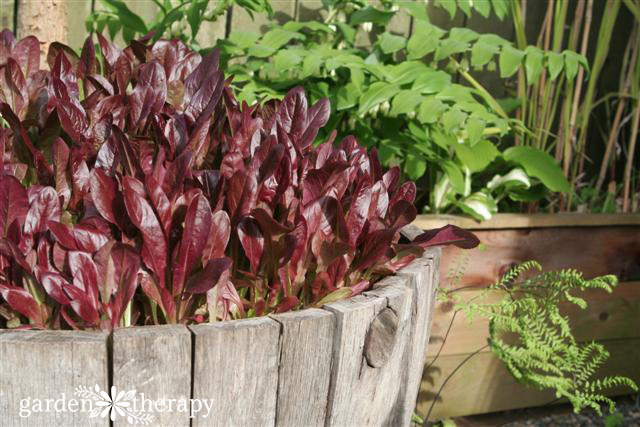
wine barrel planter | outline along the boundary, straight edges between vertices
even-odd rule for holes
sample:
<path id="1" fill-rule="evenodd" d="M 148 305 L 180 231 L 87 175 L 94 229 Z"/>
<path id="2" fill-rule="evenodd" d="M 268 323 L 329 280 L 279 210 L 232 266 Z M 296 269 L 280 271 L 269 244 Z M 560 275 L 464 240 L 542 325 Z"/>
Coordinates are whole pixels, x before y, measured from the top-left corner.
<path id="1" fill-rule="evenodd" d="M 439 249 L 431 249 L 395 275 L 383 279 L 362 295 L 316 308 L 264 317 L 189 326 L 177 325 L 135 327 L 118 329 L 110 335 L 102 332 L 0 330 L 0 425 L 17 426 L 109 426 L 109 419 L 79 411 L 35 412 L 34 398 L 53 408 L 64 392 L 66 409 L 79 387 L 104 390 L 131 391 L 147 399 L 175 400 L 173 411 L 150 411 L 153 419 L 148 425 L 169 426 L 408 426 L 416 403 L 438 278 Z M 192 419 L 189 412 L 176 411 L 181 400 L 213 401 L 209 416 L 204 418 L 205 406 Z M 129 425 L 125 417 L 116 416 L 113 426 Z M 28 398 L 31 412 L 28 416 L 20 416 Z"/>
<path id="2" fill-rule="evenodd" d="M 442 288 L 462 288 L 458 294 L 465 300 L 472 300 L 488 285 L 498 280 L 510 267 L 523 261 L 537 260 L 546 271 L 570 268 L 579 270 L 588 278 L 614 273 L 620 282 L 611 294 L 597 290 L 583 293 L 589 307 L 585 311 L 569 304 L 565 312 L 570 316 L 576 337 L 583 341 L 597 340 L 605 345 L 612 355 L 602 369 L 602 375 L 624 375 L 640 382 L 640 251 L 640 214 L 569 214 L 498 214 L 488 221 L 478 223 L 468 218 L 449 215 L 420 215 L 413 224 L 426 230 L 450 223 L 472 230 L 484 246 L 467 251 L 452 247 L 443 248 L 439 283 Z M 471 359 L 451 376 L 433 409 L 431 419 L 477 414 L 546 404 L 556 399 L 553 393 L 537 391 L 519 384 L 490 350 L 486 349 Z M 435 308 L 431 335 L 425 363 L 429 366 L 439 351 L 438 360 L 424 373 L 416 412 L 426 414 L 437 391 L 446 379 L 467 357 L 486 344 L 489 332 L 487 319 L 477 318 L 471 324 L 459 313 L 451 324 L 455 311 L 450 303 L 438 303 Z M 460 279 L 452 280 L 446 276 L 456 269 L 462 272 Z M 628 393 L 628 388 L 610 390 L 611 394 Z M 441 346 L 448 330 L 447 340 Z"/>

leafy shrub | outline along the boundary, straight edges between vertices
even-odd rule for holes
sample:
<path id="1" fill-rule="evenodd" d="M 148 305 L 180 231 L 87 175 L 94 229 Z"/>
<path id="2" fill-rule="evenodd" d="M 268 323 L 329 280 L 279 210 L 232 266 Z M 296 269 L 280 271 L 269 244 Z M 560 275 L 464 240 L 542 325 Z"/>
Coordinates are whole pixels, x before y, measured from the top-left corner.
<path id="1" fill-rule="evenodd" d="M 0 113 L 6 125 L 0 128 L 0 143 L 3 153 L 0 180 L 0 294 L 3 300 L 0 311 L 11 327 L 25 323 L 38 328 L 109 328 L 134 324 L 191 322 L 257 315 L 322 304 L 362 292 L 381 275 L 393 273 L 429 246 L 447 244 L 473 248 L 479 242 L 472 234 L 451 226 L 426 232 L 410 243 L 400 242 L 400 229 L 415 218 L 415 183 L 401 181 L 398 167 L 383 171 L 375 150 L 368 152 L 351 136 L 334 145 L 335 133 L 319 146 L 312 143 L 329 118 L 330 106 L 326 99 L 309 106 L 302 88 L 292 89 L 282 101 L 261 106 L 238 102 L 218 66 L 218 51 L 202 57 L 178 41 L 141 39 L 122 50 L 98 34 L 99 50 L 89 37 L 79 57 L 62 44 L 52 44 L 47 57 L 50 70 L 39 70 L 39 42 L 32 36 L 17 42 L 7 30 L 0 33 Z"/>
<path id="2" fill-rule="evenodd" d="M 467 28 L 456 28 L 446 31 L 430 23 L 426 5 L 419 2 L 385 0 L 374 6 L 365 1 L 322 1 L 323 19 L 302 22 L 270 23 L 268 31 L 263 35 L 232 28 L 228 38 L 217 42 L 223 65 L 233 77 L 232 86 L 238 90 L 240 100 L 266 102 L 272 99 L 281 99 L 294 87 L 302 85 L 313 101 L 329 97 L 333 112 L 322 136 L 327 137 L 335 129 L 340 137 L 352 134 L 367 147 L 377 147 L 383 166 L 399 166 L 404 176 L 418 183 L 417 206 L 425 212 L 464 212 L 478 219 L 488 219 L 500 209 L 512 209 L 515 202 L 538 201 L 551 191 L 568 191 L 570 186 L 551 155 L 533 147 L 508 147 L 503 138 L 530 133 L 519 120 L 509 117 L 508 110 L 472 77 L 471 70 L 496 70 L 499 64 L 501 78 L 508 78 L 520 70 L 526 70 L 527 81 L 530 85 L 547 69 L 553 81 L 560 75 L 574 81 L 579 63 L 585 63 L 584 58 L 572 52 L 544 52 L 533 45 L 521 51 L 508 41 L 493 34 L 479 34 Z M 493 10 L 502 20 L 510 10 L 507 2 L 464 2 L 442 1 L 436 3 L 454 16 L 458 7 L 469 17 L 472 8 L 485 17 Z M 415 33 L 409 38 L 393 33 L 390 22 L 402 12 L 410 13 L 414 21 Z M 132 19 L 128 15 L 113 13 L 109 18 L 119 28 Z M 94 16 L 88 25 L 101 28 Z M 160 31 L 170 32 L 166 26 L 155 28 Z M 200 47 L 191 40 L 191 46 Z"/>

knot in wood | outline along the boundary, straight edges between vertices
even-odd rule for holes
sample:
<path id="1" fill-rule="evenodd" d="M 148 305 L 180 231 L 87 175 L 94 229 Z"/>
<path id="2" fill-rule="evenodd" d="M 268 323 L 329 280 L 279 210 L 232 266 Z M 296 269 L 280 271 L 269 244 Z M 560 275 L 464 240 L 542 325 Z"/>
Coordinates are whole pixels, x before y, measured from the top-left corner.
<path id="1" fill-rule="evenodd" d="M 365 340 L 364 351 L 364 355 L 368 364 L 374 368 L 378 368 L 384 366 L 390 356 L 393 349 L 398 328 L 398 318 L 394 311 L 387 307 L 380 311 L 371 323 Z"/>

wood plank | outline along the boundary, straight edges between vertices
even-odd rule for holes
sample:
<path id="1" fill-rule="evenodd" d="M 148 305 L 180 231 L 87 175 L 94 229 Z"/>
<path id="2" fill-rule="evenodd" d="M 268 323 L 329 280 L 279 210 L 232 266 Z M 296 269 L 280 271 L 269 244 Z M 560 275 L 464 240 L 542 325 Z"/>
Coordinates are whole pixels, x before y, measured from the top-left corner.
<path id="1" fill-rule="evenodd" d="M 14 23 L 14 12 L 15 0 L 0 0 L 0 30 L 4 29 L 8 29 L 15 32 Z"/>
<path id="2" fill-rule="evenodd" d="M 571 227 L 626 226 L 640 226 L 640 214 L 584 214 L 580 213 L 530 214 L 517 214 L 506 213 L 495 215 L 487 221 L 478 222 L 468 217 L 456 215 L 434 215 L 426 214 L 418 215 L 413 224 L 423 229 L 429 229 L 438 228 L 450 224 L 473 230 L 509 229 L 526 228 Z"/>
<path id="3" fill-rule="evenodd" d="M 398 425 L 411 416 L 414 410 L 420 385 L 426 351 L 428 345 L 435 302 L 435 298 L 438 285 L 438 269 L 440 254 L 440 248 L 431 248 L 425 252 L 423 256 L 415 260 L 411 264 L 399 271 L 398 276 L 406 279 L 405 284 L 413 291 L 413 296 L 411 309 L 410 330 L 403 365 L 405 366 L 398 399 L 404 404 L 398 412 L 398 417 L 391 425 Z"/>
<path id="4" fill-rule="evenodd" d="M 409 419 L 403 420 L 402 424 L 397 424 L 398 411 L 402 411 L 401 381 L 403 377 L 405 354 L 410 330 L 412 290 L 404 283 L 404 278 L 390 277 L 384 280 L 386 285 L 350 299 L 326 305 L 324 308 L 334 313 L 336 321 L 331 378 L 331 385 L 329 396 L 327 426 L 408 425 Z M 383 340 L 376 336 L 380 331 L 369 327 L 381 313 L 387 313 L 387 308 L 393 311 L 397 320 L 395 338 L 391 340 Z M 370 356 L 372 352 L 371 345 L 391 345 L 383 349 L 379 349 L 379 353 L 386 353 L 385 357 L 376 359 L 378 367 L 372 366 L 365 355 L 366 342 L 374 343 L 369 345 L 367 352 Z"/>
<path id="5" fill-rule="evenodd" d="M 269 318 L 264 317 L 190 326 L 195 342 L 193 388 L 193 399 L 214 399 L 215 409 L 215 416 L 207 418 L 197 417 L 193 419 L 192 426 L 271 426 L 275 425 L 280 345 L 279 338 L 281 325 Z"/>
<path id="6" fill-rule="evenodd" d="M 180 399 L 189 403 L 191 391 L 191 334 L 185 325 L 162 325 L 115 329 L 113 333 L 113 384 L 117 390 L 137 390 L 137 396 L 143 395 L 149 401 L 176 399 L 173 410 L 160 412 L 150 406 L 140 409 L 148 412 L 152 411 L 153 423 L 159 425 L 190 426 L 189 412 L 177 411 Z M 117 418 L 113 426 L 124 426 L 128 424 L 125 418 Z"/>
<path id="7" fill-rule="evenodd" d="M 440 273 L 440 286 L 457 288 L 471 286 L 485 286 L 496 281 L 514 265 L 529 260 L 535 260 L 541 263 L 544 270 L 549 271 L 568 268 L 574 268 L 582 272 L 587 279 L 608 274 L 615 274 L 620 281 L 631 281 L 640 280 L 640 227 L 618 226 L 586 229 L 577 227 L 573 228 L 543 228 L 527 230 L 480 230 L 475 232 L 483 245 L 471 250 L 464 250 L 454 247 L 443 248 L 442 265 Z M 461 268 L 464 274 L 461 280 L 453 281 L 448 278 L 450 271 Z"/>
<path id="8" fill-rule="evenodd" d="M 40 0 L 38 1 L 20 1 L 17 10 L 17 38 L 20 39 L 30 35 L 37 37 L 40 43 L 40 66 L 43 70 L 47 68 L 46 57 L 49 45 L 55 41 L 68 44 L 69 26 L 67 19 L 67 13 L 69 6 L 66 2 L 61 2 L 53 0 Z"/>
<path id="9" fill-rule="evenodd" d="M 281 348 L 278 379 L 278 389 L 276 426 L 324 426 L 325 421 L 331 368 L 332 349 L 335 323 L 333 315 L 328 311 L 310 308 L 305 310 L 274 315 L 270 317 L 281 325 Z"/>
<path id="10" fill-rule="evenodd" d="M 451 377 L 434 408 L 430 420 L 459 416 L 492 412 L 525 407 L 544 405 L 555 400 L 555 393 L 538 391 L 517 383 L 500 360 L 490 352 L 482 352 L 472 358 Z M 640 379 L 640 339 L 626 339 L 622 340 L 611 340 L 602 342 L 611 354 L 609 359 L 599 372 L 599 376 L 614 375 L 628 376 L 638 383 Z M 417 408 L 417 412 L 422 415 L 426 414 L 438 389 L 455 368 L 465 359 L 468 355 L 451 355 L 440 358 L 437 368 L 433 367 L 423 374 L 422 385 Z M 610 391 L 609 395 L 627 394 L 631 391 L 627 388 L 618 388 Z"/>
<path id="11" fill-rule="evenodd" d="M 86 29 L 85 22 L 86 18 L 92 13 L 92 0 L 65 0 L 68 5 L 66 12 L 67 12 L 68 34 L 67 44 L 74 49 L 81 49 L 85 41 L 89 34 Z"/>
<path id="12" fill-rule="evenodd" d="M 107 334 L 103 332 L 63 331 L 30 331 L 0 330 L 0 419 L 4 425 L 19 426 L 68 426 L 75 425 L 109 427 L 109 418 L 90 418 L 89 404 L 75 407 L 77 412 L 66 411 L 56 412 L 54 404 L 64 397 L 66 403 L 73 399 L 77 400 L 79 405 L 81 397 L 74 396 L 75 389 L 82 386 L 92 388 L 97 385 L 103 390 L 108 390 L 108 375 Z M 25 417 L 20 417 L 21 399 L 30 399 L 30 408 L 35 410 L 35 399 L 40 399 L 43 405 L 41 409 L 46 410 L 46 399 L 50 399 L 50 412 L 33 412 Z"/>
<path id="13" fill-rule="evenodd" d="M 618 285 L 611 294 L 601 290 L 592 290 L 574 294 L 585 299 L 588 305 L 585 311 L 570 303 L 563 305 L 563 313 L 569 316 L 574 334 L 579 341 L 633 338 L 640 338 L 640 282 L 623 282 Z M 473 322 L 469 323 L 464 313 L 460 312 L 456 316 L 444 346 L 442 342 L 455 312 L 451 303 L 438 302 L 436 305 L 430 344 L 427 350 L 427 356 L 431 358 L 440 351 L 442 356 L 452 355 L 469 354 L 487 343 L 489 335 L 487 318 L 475 317 Z M 463 301 L 474 300 L 478 303 L 496 303 L 502 298 L 498 291 L 489 293 L 483 300 L 477 299 L 481 292 L 476 290 L 467 290 L 458 292 Z"/>

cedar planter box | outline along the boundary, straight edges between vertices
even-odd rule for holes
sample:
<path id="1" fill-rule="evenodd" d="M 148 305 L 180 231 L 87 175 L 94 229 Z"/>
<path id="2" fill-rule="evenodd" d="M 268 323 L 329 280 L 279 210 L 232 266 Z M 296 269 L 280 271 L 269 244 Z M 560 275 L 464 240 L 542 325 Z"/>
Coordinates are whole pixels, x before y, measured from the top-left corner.
<path id="1" fill-rule="evenodd" d="M 589 278 L 606 274 L 615 274 L 621 282 L 611 295 L 601 291 L 584 294 L 589 306 L 584 311 L 572 305 L 567 307 L 578 340 L 600 340 L 609 350 L 612 356 L 601 371 L 608 375 L 619 374 L 640 381 L 640 257 L 640 215 L 534 214 L 500 214 L 480 224 L 470 219 L 447 215 L 421 215 L 413 224 L 426 229 L 450 223 L 472 230 L 485 245 L 462 254 L 460 248 L 448 247 L 443 249 L 439 283 L 443 287 L 466 288 L 459 292 L 465 300 L 475 297 L 483 286 L 493 283 L 513 265 L 526 260 L 538 260 L 546 271 L 573 267 Z M 545 404 L 555 400 L 555 394 L 536 391 L 517 383 L 498 359 L 487 349 L 475 356 L 451 377 L 433 410 L 431 419 L 484 413 Z M 468 356 L 486 344 L 489 322 L 478 317 L 471 325 L 460 313 L 455 319 L 438 360 L 424 375 L 418 401 L 418 412 L 425 415 L 433 400 L 434 394 L 453 370 Z M 426 363 L 430 363 L 440 348 L 454 313 L 450 304 L 436 303 Z M 451 269 L 459 267 L 461 262 L 464 266 L 462 279 L 454 283 L 447 277 Z M 629 389 L 612 390 L 612 394 L 629 393 Z"/>
<path id="2" fill-rule="evenodd" d="M 153 420 L 147 425 L 170 426 L 347 426 L 407 426 L 415 406 L 423 363 L 438 276 L 440 249 L 431 249 L 397 274 L 375 284 L 372 290 L 351 299 L 329 304 L 320 309 L 310 309 L 265 317 L 192 326 L 172 325 L 117 329 L 113 333 L 64 331 L 0 331 L 0 419 L 5 426 L 109 426 L 109 417 L 90 417 L 88 412 L 68 411 L 68 403 L 79 387 L 93 388 L 96 384 L 108 393 L 112 384 L 119 392 L 134 390 L 146 399 L 174 399 L 173 412 L 152 410 Z M 188 399 L 214 400 L 208 418 L 204 405 L 192 420 L 189 412 L 178 412 L 179 401 Z M 55 401 L 61 398 L 65 394 L 67 411 L 54 412 Z M 114 426 L 128 425 L 126 417 L 115 416 Z M 43 403 L 36 409 L 45 409 L 49 398 L 50 412 L 36 412 L 35 398 Z M 21 412 L 28 397 L 31 413 Z"/>

